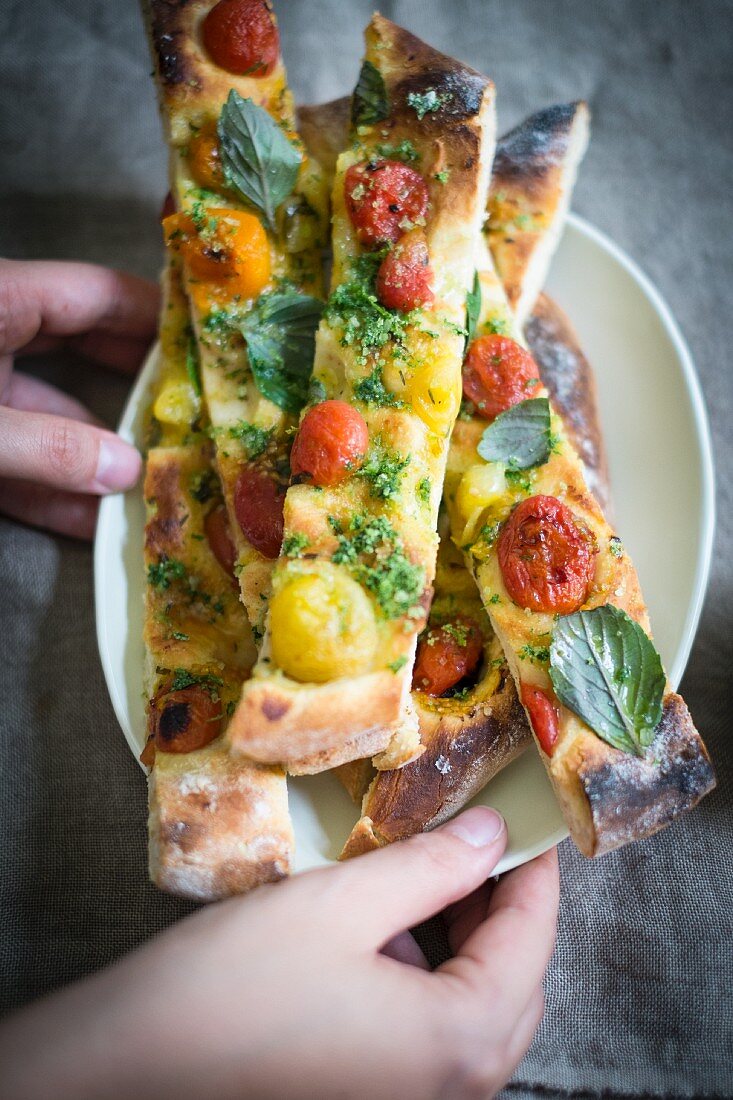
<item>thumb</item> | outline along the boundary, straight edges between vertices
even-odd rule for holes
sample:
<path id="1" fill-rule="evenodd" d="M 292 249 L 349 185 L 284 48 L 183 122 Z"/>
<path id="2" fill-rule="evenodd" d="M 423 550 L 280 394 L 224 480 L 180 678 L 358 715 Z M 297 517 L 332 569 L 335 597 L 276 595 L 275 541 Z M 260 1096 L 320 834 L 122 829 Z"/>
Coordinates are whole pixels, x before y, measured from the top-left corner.
<path id="1" fill-rule="evenodd" d="M 124 490 L 134 485 L 140 475 L 141 459 L 137 450 L 112 432 L 75 420 L 47 414 L 22 411 L 3 406 L 0 410 L 0 476 L 29 480 L 55 488 L 87 493 L 106 493 Z"/>
<path id="2" fill-rule="evenodd" d="M 341 927 L 348 928 L 351 941 L 358 938 L 371 947 L 380 947 L 397 933 L 427 918 L 468 894 L 489 876 L 505 849 L 507 836 L 504 820 L 497 811 L 486 807 L 474 807 L 429 833 L 420 834 L 344 863 L 337 868 L 323 873 L 334 876 L 329 901 L 340 911 L 338 918 Z"/>

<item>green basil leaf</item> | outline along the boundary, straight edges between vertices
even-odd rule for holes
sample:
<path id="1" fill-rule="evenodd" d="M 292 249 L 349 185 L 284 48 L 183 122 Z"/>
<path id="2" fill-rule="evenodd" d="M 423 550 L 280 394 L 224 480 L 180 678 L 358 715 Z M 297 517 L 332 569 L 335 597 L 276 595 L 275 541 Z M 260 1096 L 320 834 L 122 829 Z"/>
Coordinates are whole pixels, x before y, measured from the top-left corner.
<path id="1" fill-rule="evenodd" d="M 527 469 L 545 463 L 549 457 L 552 445 L 550 409 L 548 398 L 530 398 L 499 414 L 484 432 L 477 447 L 479 455 L 488 461 L 499 461 L 514 469 Z"/>
<path id="2" fill-rule="evenodd" d="M 292 291 L 277 291 L 261 295 L 252 311 L 241 323 L 240 330 L 246 342 L 249 361 L 256 385 L 263 395 L 285 411 L 297 414 L 307 402 L 314 357 L 315 335 L 325 304 L 319 299 Z"/>
<path id="3" fill-rule="evenodd" d="M 472 342 L 475 336 L 482 305 L 482 299 L 480 282 L 478 272 L 476 272 L 474 278 L 472 290 L 467 294 L 466 303 L 467 318 L 466 323 L 467 334 L 466 347 Z"/>
<path id="4" fill-rule="evenodd" d="M 296 182 L 301 161 L 301 155 L 288 139 L 283 131 L 266 111 L 232 89 L 219 117 L 218 133 L 223 171 L 227 183 L 262 213 L 268 226 L 275 231 L 275 211 L 291 193 Z"/>
<path id="5" fill-rule="evenodd" d="M 369 61 L 364 61 L 361 68 L 357 84 L 352 97 L 351 108 L 351 122 L 354 127 L 371 125 L 387 118 L 389 111 L 389 106 L 385 84 L 382 76 L 378 69 Z"/>
<path id="6" fill-rule="evenodd" d="M 641 756 L 653 740 L 655 730 L 661 719 L 665 677 L 660 658 L 653 644 L 642 628 L 623 611 L 611 604 L 561 617 L 555 625 L 550 651 L 550 676 L 556 695 L 562 703 L 577 715 L 600 737 L 615 748 Z"/>

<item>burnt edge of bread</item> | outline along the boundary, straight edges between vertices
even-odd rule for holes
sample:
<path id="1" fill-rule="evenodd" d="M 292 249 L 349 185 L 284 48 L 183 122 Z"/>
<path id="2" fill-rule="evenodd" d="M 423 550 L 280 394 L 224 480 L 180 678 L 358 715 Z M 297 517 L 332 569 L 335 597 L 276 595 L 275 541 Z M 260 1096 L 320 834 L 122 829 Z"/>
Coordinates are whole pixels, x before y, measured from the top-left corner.
<path id="1" fill-rule="evenodd" d="M 561 161 L 566 149 L 568 139 L 576 114 L 583 101 L 576 101 L 571 103 L 554 105 L 533 114 L 498 140 L 494 161 L 492 189 L 496 188 L 502 181 L 530 175 L 542 176 Z"/>
<path id="2" fill-rule="evenodd" d="M 604 510 L 608 511 L 610 503 L 609 472 L 598 412 L 595 379 L 592 369 L 578 344 L 577 337 L 570 322 L 559 306 L 545 295 L 541 294 L 525 327 L 525 335 L 553 403 L 562 418 L 573 446 L 584 463 L 589 487 Z"/>
<path id="3" fill-rule="evenodd" d="M 706 750 L 695 728 L 687 706 L 679 695 L 670 692 L 664 700 L 663 713 L 655 739 L 643 759 L 602 745 L 603 751 L 583 759 L 578 769 L 578 778 L 589 805 L 595 833 L 595 855 L 604 854 L 630 841 L 650 836 L 668 825 L 684 812 L 695 806 L 716 784 L 713 768 Z"/>
<path id="4" fill-rule="evenodd" d="M 142 4 L 149 23 L 154 54 L 157 60 L 161 83 L 168 87 L 185 83 L 194 77 L 186 51 L 182 47 L 186 44 L 187 33 L 181 17 L 183 12 L 191 6 L 191 0 L 147 0 Z"/>

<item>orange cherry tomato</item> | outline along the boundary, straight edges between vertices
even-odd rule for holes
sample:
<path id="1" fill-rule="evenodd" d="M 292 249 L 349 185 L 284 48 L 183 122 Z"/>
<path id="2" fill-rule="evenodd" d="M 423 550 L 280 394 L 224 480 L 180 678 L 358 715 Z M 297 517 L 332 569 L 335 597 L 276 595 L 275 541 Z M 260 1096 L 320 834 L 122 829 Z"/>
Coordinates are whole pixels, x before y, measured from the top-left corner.
<path id="1" fill-rule="evenodd" d="M 533 730 L 542 749 L 547 756 L 552 756 L 557 742 L 559 730 L 559 717 L 557 708 L 547 693 L 539 689 L 523 683 L 521 691 L 522 702 L 529 714 Z"/>
<path id="2" fill-rule="evenodd" d="M 223 713 L 221 701 L 212 697 L 211 693 L 201 684 L 192 684 L 175 692 L 164 686 L 150 702 L 148 708 L 148 723 L 149 741 L 141 757 L 144 763 L 148 763 L 152 754 L 149 747 L 151 742 L 156 750 L 171 753 L 187 753 L 203 747 L 217 737 L 222 727 Z"/>
<path id="3" fill-rule="evenodd" d="M 189 163 L 191 172 L 198 185 L 213 191 L 220 191 L 226 186 L 223 174 L 216 128 L 213 124 L 206 124 L 192 139 L 189 145 Z"/>
<path id="4" fill-rule="evenodd" d="M 208 13 L 203 21 L 201 30 L 203 43 L 212 60 L 221 68 L 238 75 L 267 76 L 274 70 L 279 57 L 279 34 L 273 18 L 271 5 L 263 0 L 220 0 Z"/>
<path id="5" fill-rule="evenodd" d="M 443 695 L 476 669 L 482 656 L 483 647 L 481 631 L 477 623 L 468 616 L 458 615 L 449 622 L 429 629 L 421 638 L 418 647 L 413 673 L 412 688 L 432 696 Z"/>
<path id="6" fill-rule="evenodd" d="M 429 254 L 424 230 L 418 228 L 407 232 L 387 255 L 381 264 L 377 275 L 376 286 L 377 296 L 384 307 L 405 312 L 430 304 L 433 300 L 433 273 L 429 263 Z"/>
<path id="7" fill-rule="evenodd" d="M 362 466 L 369 444 L 368 427 L 361 413 L 345 402 L 338 400 L 328 400 L 312 407 L 304 416 L 292 447 L 290 462 L 293 477 L 310 481 L 319 486 L 331 486 L 343 481 L 352 472 Z"/>
<path id="8" fill-rule="evenodd" d="M 232 539 L 228 518 L 225 506 L 222 504 L 210 511 L 206 516 L 204 522 L 204 529 L 207 540 L 214 556 L 225 572 L 231 577 L 235 588 L 238 584 L 234 569 L 237 558 L 236 548 Z"/>
<path id="9" fill-rule="evenodd" d="M 569 508 L 553 496 L 537 495 L 523 501 L 517 505 L 502 528 L 497 545 L 498 560 L 505 586 L 514 602 L 523 608 L 539 612 L 569 614 L 577 610 L 586 601 L 594 573 L 597 548 L 591 534 L 577 522 Z"/>
<path id="10" fill-rule="evenodd" d="M 271 268 L 269 247 L 266 232 L 256 216 L 245 211 L 210 207 L 203 216 L 201 227 L 197 226 L 190 214 L 179 212 L 163 220 L 163 227 L 167 245 L 173 250 L 181 253 L 192 278 L 208 283 L 225 286 L 229 295 L 238 295 L 244 298 L 252 298 L 259 294 L 269 281 Z"/>
<path id="11" fill-rule="evenodd" d="M 395 242 L 425 216 L 428 208 L 428 189 L 423 177 L 413 169 L 401 162 L 386 160 L 371 160 L 352 166 L 346 171 L 344 184 L 346 207 L 361 244 L 369 249 L 388 242 Z"/>
<path id="12" fill-rule="evenodd" d="M 277 559 L 282 544 L 284 520 L 283 513 L 285 490 L 272 476 L 259 467 L 248 465 L 241 470 L 236 483 L 234 501 L 235 513 L 243 533 L 252 546 L 269 559 Z"/>
<path id="13" fill-rule="evenodd" d="M 478 414 L 487 419 L 492 419 L 512 406 L 532 396 L 540 377 L 536 363 L 530 354 L 512 339 L 495 333 L 476 338 L 470 345 L 463 367 L 463 389 L 467 398 L 475 404 Z"/>

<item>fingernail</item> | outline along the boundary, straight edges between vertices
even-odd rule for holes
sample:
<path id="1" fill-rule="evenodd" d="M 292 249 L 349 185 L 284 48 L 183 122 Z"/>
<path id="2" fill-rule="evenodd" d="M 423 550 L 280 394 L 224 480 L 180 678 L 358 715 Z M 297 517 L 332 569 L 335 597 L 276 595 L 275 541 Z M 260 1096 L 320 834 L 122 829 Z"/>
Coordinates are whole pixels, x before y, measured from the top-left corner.
<path id="1" fill-rule="evenodd" d="M 141 458 L 137 450 L 116 436 L 110 433 L 101 437 L 98 463 L 95 480 L 96 488 L 101 492 L 114 492 L 128 489 L 136 483 L 140 474 Z"/>
<path id="2" fill-rule="evenodd" d="M 486 847 L 498 839 L 505 829 L 505 823 L 503 818 L 496 810 L 486 807 L 475 807 L 466 811 L 454 819 L 442 826 L 443 831 L 457 837 L 474 848 Z"/>

